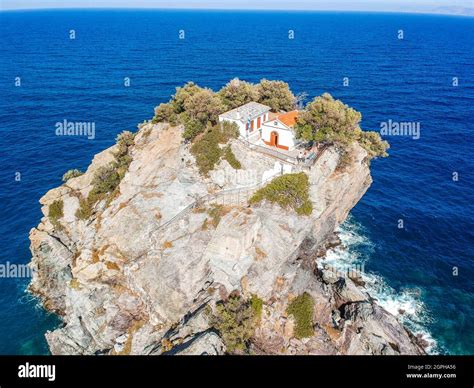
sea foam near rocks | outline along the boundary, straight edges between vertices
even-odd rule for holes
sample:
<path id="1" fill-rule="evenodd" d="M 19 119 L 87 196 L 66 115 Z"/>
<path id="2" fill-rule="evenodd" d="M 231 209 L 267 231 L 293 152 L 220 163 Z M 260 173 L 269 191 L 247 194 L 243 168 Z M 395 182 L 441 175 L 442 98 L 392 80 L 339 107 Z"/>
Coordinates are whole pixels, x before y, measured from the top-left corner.
<path id="1" fill-rule="evenodd" d="M 368 238 L 363 226 L 355 220 L 353 216 L 349 216 L 347 220 L 336 230 L 342 244 L 328 250 L 325 256 L 317 262 L 319 268 L 330 268 L 342 274 L 357 272 L 360 276 L 364 288 L 377 303 L 394 316 L 402 323 L 424 344 L 426 353 L 435 354 L 440 352 L 439 346 L 430 333 L 427 327 L 432 320 L 430 313 L 422 299 L 423 290 L 419 288 L 405 288 L 397 290 L 390 286 L 385 278 L 375 273 L 370 271 L 370 262 L 373 258 L 375 244 Z"/>

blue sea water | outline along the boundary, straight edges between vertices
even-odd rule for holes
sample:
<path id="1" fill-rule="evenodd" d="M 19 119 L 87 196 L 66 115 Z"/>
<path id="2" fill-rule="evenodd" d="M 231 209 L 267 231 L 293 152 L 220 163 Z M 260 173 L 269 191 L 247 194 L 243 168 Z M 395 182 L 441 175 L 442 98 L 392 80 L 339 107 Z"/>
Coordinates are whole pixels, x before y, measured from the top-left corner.
<path id="1" fill-rule="evenodd" d="M 421 122 L 421 137 L 417 140 L 407 137 L 387 137 L 391 144 L 390 157 L 372 162 L 373 184 L 340 230 L 347 249 L 332 251 L 328 259 L 343 262 L 364 262 L 369 282 L 385 285 L 376 295 L 384 306 L 393 312 L 406 311 L 400 317 L 412 328 L 434 339 L 433 352 L 474 355 L 474 205 L 473 119 L 474 93 L 474 18 L 424 15 L 357 13 L 102 10 L 0 12 L 0 151 L 0 198 L 1 202 L 0 243 L 0 262 L 27 263 L 30 259 L 28 233 L 41 219 L 39 199 L 46 191 L 61 184 L 61 175 L 70 168 L 85 169 L 95 153 L 111 145 L 118 132 L 135 129 L 136 124 L 152 116 L 154 106 L 168 99 L 176 86 L 191 80 L 216 90 L 235 76 L 255 83 L 262 78 L 286 80 L 295 93 L 307 92 L 310 98 L 327 91 L 363 113 L 362 127 L 368 130 L 379 130 L 381 121 Z M 45 313 L 25 291 L 28 279 L 0 279 L 0 354 L 27 354 L 48 353 L 43 334 L 60 323 L 55 316 Z M 96 139 L 55 136 L 55 122 L 64 121 L 90 121 L 96 124 Z M 130 87 L 124 87 L 124 77 L 130 77 Z M 21 87 L 15 86 L 15 77 L 21 77 Z M 349 86 L 343 87 L 343 77 L 349 77 Z M 15 172 L 21 172 L 21 181 L 15 181 Z M 184 31 L 185 39 L 178 39 L 180 29 Z M 294 30 L 294 39 L 288 39 L 289 30 Z M 459 86 L 453 86 L 453 77 L 458 77 Z M 459 180 L 453 181 L 453 172 L 458 172 Z M 70 30 L 75 30 L 75 39 L 70 39 Z M 398 39 L 399 30 L 403 30 L 404 39 Z M 458 267 L 458 275 L 453 277 L 453 267 Z M 399 220 L 403 220 L 404 228 L 398 229 Z"/>

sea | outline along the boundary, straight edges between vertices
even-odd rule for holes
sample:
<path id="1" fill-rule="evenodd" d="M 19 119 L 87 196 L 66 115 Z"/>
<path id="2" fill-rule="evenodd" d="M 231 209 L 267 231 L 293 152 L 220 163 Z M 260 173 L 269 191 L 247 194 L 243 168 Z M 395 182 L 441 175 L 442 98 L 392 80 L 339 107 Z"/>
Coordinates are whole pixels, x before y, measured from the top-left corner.
<path id="1" fill-rule="evenodd" d="M 383 137 L 391 143 L 390 157 L 371 162 L 373 184 L 339 230 L 343 245 L 330 251 L 324 261 L 342 268 L 363 264 L 365 281 L 372 296 L 429 344 L 429 353 L 474 355 L 474 127 L 474 17 L 391 13 L 252 11 L 92 9 L 0 11 L 0 263 L 26 264 L 31 260 L 28 233 L 41 219 L 39 199 L 49 190 L 60 185 L 63 173 L 72 168 L 85 170 L 95 154 L 114 143 L 116 135 L 124 130 L 136 130 L 137 124 L 152 117 L 154 106 L 169 99 L 176 87 L 189 81 L 217 90 L 234 77 L 255 83 L 264 78 L 287 81 L 295 94 L 306 93 L 306 102 L 326 91 L 362 113 L 362 129 L 378 131 L 389 128 Z M 0 278 L 0 354 L 49 354 L 44 333 L 62 325 L 57 317 L 44 311 L 36 299 L 26 292 L 28 278 Z M 93 123 L 94 135 L 57 135 L 57 122 Z"/>

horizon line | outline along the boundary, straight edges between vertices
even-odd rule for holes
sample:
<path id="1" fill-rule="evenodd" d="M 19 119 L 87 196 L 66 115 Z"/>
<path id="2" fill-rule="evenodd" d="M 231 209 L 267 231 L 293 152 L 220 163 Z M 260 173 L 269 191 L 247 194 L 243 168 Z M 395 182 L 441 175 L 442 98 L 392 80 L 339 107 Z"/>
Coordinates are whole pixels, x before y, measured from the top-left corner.
<path id="1" fill-rule="evenodd" d="M 268 11 L 301 12 L 317 12 L 350 13 L 363 13 L 396 14 L 398 13 L 403 14 L 451 16 L 470 17 L 474 17 L 474 8 L 460 7 L 473 13 L 438 12 L 435 10 L 368 10 L 346 9 L 328 9 L 292 8 L 294 9 L 286 8 L 213 8 L 215 7 L 205 8 L 171 7 L 135 6 L 125 7 L 102 6 L 98 7 L 86 6 L 88 7 L 52 7 L 22 8 L 4 8 L 0 7 L 0 12 L 44 11 L 91 10 L 141 10 L 174 11 L 253 11 L 264 12 Z"/>

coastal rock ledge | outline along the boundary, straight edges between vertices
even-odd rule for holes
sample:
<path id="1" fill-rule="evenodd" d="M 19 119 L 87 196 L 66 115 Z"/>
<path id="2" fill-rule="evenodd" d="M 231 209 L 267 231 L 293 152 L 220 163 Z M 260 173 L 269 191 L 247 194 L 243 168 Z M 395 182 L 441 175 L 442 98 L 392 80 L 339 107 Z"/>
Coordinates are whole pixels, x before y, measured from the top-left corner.
<path id="1" fill-rule="evenodd" d="M 97 154 L 85 173 L 48 192 L 41 200 L 43 217 L 39 225 L 30 232 L 33 277 L 29 289 L 40 298 L 45 308 L 59 315 L 63 322 L 63 326 L 45 334 L 52 354 L 223 354 L 227 352 L 224 339 L 211 323 L 208 312 L 233 292 L 248 299 L 255 295 L 262 302 L 260 318 L 254 329 L 247 354 L 424 354 L 423 350 L 413 335 L 394 317 L 377 304 L 360 284 L 351 279 L 317 267 L 317 258 L 334 239 L 335 230 L 365 193 L 372 181 L 365 151 L 356 143 L 352 148 L 352 163 L 342 172 L 337 170 L 339 156 L 334 148 L 328 147 L 307 173 L 310 185 L 309 193 L 313 208 L 311 216 L 302 216 L 269 203 L 250 207 L 246 204 L 224 203 L 222 214 L 215 224 L 206 221 L 210 214 L 197 206 L 174 222 L 166 223 L 182 210 L 202 196 L 234 187 L 246 176 L 260 181 L 264 175 L 275 169 L 275 159 L 247 147 L 238 140 L 231 140 L 231 149 L 243 166 L 235 180 L 235 172 L 226 161 L 221 161 L 207 179 L 201 176 L 187 145 L 182 142 L 182 127 L 148 123 L 140 126 L 131 149 L 132 161 L 112 201 L 100 201 L 89 219 L 77 219 L 76 214 L 81 199 L 88 196 L 95 170 L 113 160 L 117 145 Z M 295 334 L 295 318 L 287 313 L 290 302 L 302 294 L 309 294 L 314 302 L 311 337 L 300 338 Z M 62 200 L 63 208 L 61 217 L 53 222 L 48 215 L 51 203 Z"/>

